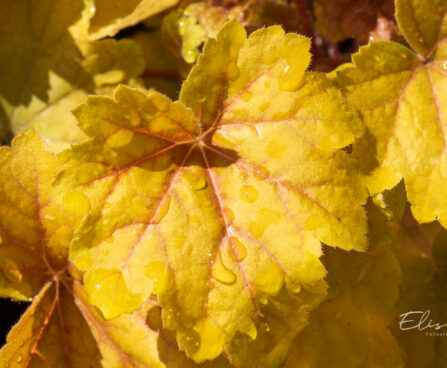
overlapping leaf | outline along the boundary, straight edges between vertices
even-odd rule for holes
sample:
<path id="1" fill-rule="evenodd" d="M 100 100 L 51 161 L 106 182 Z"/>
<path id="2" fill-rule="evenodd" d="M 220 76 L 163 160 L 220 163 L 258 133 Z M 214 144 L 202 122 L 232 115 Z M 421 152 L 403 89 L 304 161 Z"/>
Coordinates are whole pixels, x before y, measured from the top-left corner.
<path id="1" fill-rule="evenodd" d="M 447 1 L 430 1 L 416 2 L 400 0 L 397 3 L 397 18 L 402 31 L 417 54 L 405 47 L 391 42 L 378 42 L 362 48 L 359 53 L 353 56 L 354 67 L 346 68 L 339 73 L 339 82 L 345 89 L 346 95 L 351 102 L 360 109 L 368 131 L 354 147 L 354 154 L 360 162 L 369 188 L 373 194 L 394 186 L 404 177 L 409 200 L 412 205 L 412 210 L 418 222 L 428 222 L 438 219 L 445 227 L 447 223 L 446 174 L 446 141 L 445 131 L 447 111 L 445 108 L 447 79 L 446 46 L 447 27 L 446 19 Z"/>
<path id="2" fill-rule="evenodd" d="M 286 34 L 277 26 L 255 32 L 247 40 L 243 27 L 232 21 L 217 36 L 206 43 L 203 54 L 182 88 L 180 102 L 173 102 L 156 92 L 144 93 L 124 87 L 118 87 L 113 98 L 93 97 L 75 111 L 81 127 L 93 139 L 61 154 L 65 169 L 57 181 L 60 187 L 88 198 L 93 210 L 72 243 L 71 256 L 77 267 L 88 271 L 84 279 L 90 301 L 99 307 L 107 319 L 134 310 L 154 291 L 163 309 L 163 322 L 168 329 L 176 328 L 180 347 L 197 361 L 215 358 L 238 332 L 255 337 L 263 315 L 262 300 L 267 304 L 285 285 L 289 293 L 312 289 L 326 273 L 318 259 L 321 253 L 319 240 L 347 249 L 365 249 L 365 214 L 360 206 L 365 200 L 365 192 L 359 183 L 354 162 L 341 150 L 362 133 L 363 127 L 354 110 L 346 104 L 326 76 L 304 72 L 310 60 L 308 39 L 294 34 Z M 301 301 L 304 310 L 312 303 Z"/>
<path id="3" fill-rule="evenodd" d="M 329 286 L 327 299 L 311 312 L 308 325 L 295 339 L 292 349 L 285 367 L 295 368 L 356 367 L 387 367 L 392 368 L 403 367 L 403 355 L 389 328 L 396 314 L 401 276 L 400 266 L 395 255 L 388 249 L 396 236 L 395 229 L 376 206 L 369 202 L 367 208 L 368 221 L 370 246 L 367 253 L 347 253 L 336 249 L 326 248 L 323 259 L 328 271 L 327 281 Z"/>
<path id="4" fill-rule="evenodd" d="M 149 328 L 154 319 L 149 317 L 149 303 L 132 315 L 126 315 L 112 321 L 104 321 L 88 302 L 83 288 L 78 279 L 82 277 L 67 261 L 68 247 L 75 227 L 89 207 L 87 200 L 78 195 L 58 193 L 50 185 L 59 167 L 54 156 L 44 150 L 43 144 L 34 132 L 16 137 L 11 148 L 3 146 L 0 150 L 0 296 L 23 300 L 34 299 L 32 304 L 9 334 L 7 343 L 0 351 L 0 366 L 5 367 L 153 367 L 161 368 L 192 367 L 197 365 L 179 351 L 176 344 L 164 338 L 158 328 Z M 226 367 L 222 357 L 211 367 Z"/>
<path id="5" fill-rule="evenodd" d="M 113 36 L 119 31 L 124 28 L 131 26 L 176 4 L 179 0 L 128 0 L 124 1 L 118 0 L 94 0 L 94 5 L 91 6 L 91 11 L 94 15 L 90 22 L 90 39 L 96 40 L 108 36 Z"/>
<path id="6" fill-rule="evenodd" d="M 116 41 L 110 40 L 86 42 L 88 22 L 91 15 L 89 8 L 91 1 L 72 0 L 46 0 L 26 2 L 21 1 L 12 3 L 5 1 L 0 1 L 0 67 L 2 71 L 0 78 L 0 124 L 13 135 L 32 129 L 38 131 L 47 141 L 54 151 L 59 151 L 84 139 L 85 135 L 77 128 L 76 121 L 70 111 L 86 99 L 86 95 L 96 93 L 107 94 L 110 87 L 122 82 L 127 82 L 142 72 L 144 61 L 138 46 L 129 40 Z"/>

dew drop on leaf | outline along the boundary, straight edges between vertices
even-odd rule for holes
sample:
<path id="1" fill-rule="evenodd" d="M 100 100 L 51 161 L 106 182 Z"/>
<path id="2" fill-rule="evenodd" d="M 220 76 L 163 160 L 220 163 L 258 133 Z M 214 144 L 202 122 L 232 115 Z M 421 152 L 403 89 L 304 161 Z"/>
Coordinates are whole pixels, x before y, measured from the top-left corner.
<path id="1" fill-rule="evenodd" d="M 265 153 L 271 157 L 274 158 L 280 158 L 287 149 L 287 146 L 283 143 L 277 140 L 271 139 L 273 140 L 269 140 L 265 148 Z"/>
<path id="2" fill-rule="evenodd" d="M 266 208 L 261 208 L 257 213 L 255 219 L 249 222 L 249 230 L 252 235 L 257 238 L 261 237 L 266 229 L 273 224 L 277 224 L 281 221 L 281 216 L 280 212 Z"/>
<path id="3" fill-rule="evenodd" d="M 17 363 L 21 363 L 23 361 L 23 357 L 20 353 L 17 357 L 16 361 Z"/>
<path id="4" fill-rule="evenodd" d="M 240 192 L 241 199 L 246 202 L 251 203 L 255 202 L 257 200 L 258 196 L 258 192 L 253 186 L 247 185 L 245 185 L 241 187 Z"/>
<path id="5" fill-rule="evenodd" d="M 252 99 L 253 94 L 250 92 L 246 92 L 242 95 L 242 99 L 246 102 L 250 101 L 251 97 Z"/>
<path id="6" fill-rule="evenodd" d="M 247 255 L 247 251 L 245 246 L 244 245 L 239 239 L 235 237 L 231 237 L 230 239 L 230 243 L 228 247 L 228 254 L 231 259 L 236 262 L 239 262 L 245 259 Z"/>
<path id="7" fill-rule="evenodd" d="M 123 313 L 131 313 L 137 309 L 142 303 L 144 299 L 141 294 L 135 294 L 130 291 L 127 286 L 121 271 L 112 269 L 104 269 L 93 269 L 88 272 L 85 277 L 85 287 L 89 299 L 93 305 L 101 306 L 101 311 L 106 319 L 111 319 L 116 317 Z"/>
<path id="8" fill-rule="evenodd" d="M 236 281 L 236 275 L 224 265 L 222 260 L 221 255 L 219 255 L 213 265 L 212 272 L 212 276 L 218 281 L 222 283 L 227 285 L 231 285 L 235 283 Z"/>
<path id="9" fill-rule="evenodd" d="M 270 176 L 270 172 L 269 171 L 265 166 L 258 166 L 254 172 L 254 175 L 257 179 L 262 180 L 267 178 Z"/>
<path id="10" fill-rule="evenodd" d="M 63 200 L 63 205 L 64 209 L 70 212 L 74 212 L 80 214 L 86 214 L 90 208 L 90 204 L 89 200 L 86 195 L 82 193 L 77 191 L 73 191 L 66 194 Z"/>
<path id="11" fill-rule="evenodd" d="M 228 225 L 232 224 L 234 221 L 235 217 L 234 213 L 230 208 L 226 207 L 224 208 L 223 209 L 223 213 L 225 217 L 225 219 Z"/>
<path id="12" fill-rule="evenodd" d="M 151 262 L 145 266 L 145 273 L 148 278 L 152 280 L 154 284 L 154 288 L 156 291 L 159 289 L 163 288 L 167 280 L 166 275 L 166 267 L 164 263 L 163 262 L 155 261 L 156 262 Z"/>
<path id="13" fill-rule="evenodd" d="M 115 133 L 111 135 L 107 138 L 106 143 L 109 147 L 114 147 L 112 148 L 121 147 L 127 145 L 132 139 L 134 134 L 132 131 L 125 129 L 120 129 Z"/>

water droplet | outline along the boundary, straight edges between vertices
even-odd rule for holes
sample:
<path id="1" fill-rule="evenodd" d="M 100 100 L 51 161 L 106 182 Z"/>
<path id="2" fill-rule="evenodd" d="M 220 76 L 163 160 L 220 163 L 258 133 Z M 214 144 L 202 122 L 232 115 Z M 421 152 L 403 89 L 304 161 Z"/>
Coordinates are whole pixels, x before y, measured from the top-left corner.
<path id="1" fill-rule="evenodd" d="M 92 269 L 87 272 L 84 278 L 86 291 L 92 304 L 98 306 L 106 319 L 111 319 L 116 317 L 123 313 L 131 313 L 137 309 L 144 301 L 144 297 L 140 294 L 135 294 L 130 291 L 127 286 L 121 271 L 114 269 Z"/>
<path id="2" fill-rule="evenodd" d="M 64 209 L 70 212 L 74 212 L 80 214 L 86 214 L 90 208 L 90 204 L 89 200 L 86 195 L 82 193 L 77 191 L 73 191 L 66 194 L 63 200 L 63 205 Z"/>
<path id="3" fill-rule="evenodd" d="M 405 54 L 401 54 L 401 56 L 403 59 L 407 59 L 409 57 Z"/>
<path id="4" fill-rule="evenodd" d="M 90 13 L 93 14 L 94 14 L 96 9 L 94 8 L 96 7 L 90 7 L 89 10 Z"/>
<path id="5" fill-rule="evenodd" d="M 52 221 L 56 218 L 54 216 L 46 215 L 43 217 L 47 220 Z"/>
<path id="6" fill-rule="evenodd" d="M 221 255 L 219 255 L 216 261 L 213 265 L 212 272 L 212 276 L 218 281 L 222 283 L 227 285 L 231 285 L 235 283 L 236 281 L 236 275 L 229 269 L 224 265 L 222 260 Z"/>
<path id="7" fill-rule="evenodd" d="M 207 187 L 207 183 L 205 179 L 202 174 L 196 173 L 187 173 L 185 176 L 190 186 L 195 190 L 201 190 Z"/>
<path id="8" fill-rule="evenodd" d="M 292 62 L 288 62 L 281 73 L 279 77 L 278 83 L 278 87 L 280 91 L 293 91 L 297 90 L 300 85 L 302 81 L 302 75 L 295 72 Z"/>
<path id="9" fill-rule="evenodd" d="M 270 102 L 268 101 L 265 102 L 259 105 L 259 109 L 262 113 L 263 112 L 270 106 Z"/>
<path id="10" fill-rule="evenodd" d="M 109 252 L 109 250 L 107 249 L 103 249 L 101 253 L 102 253 L 103 256 L 108 256 Z"/>
<path id="11" fill-rule="evenodd" d="M 224 208 L 223 209 L 223 213 L 226 221 L 228 225 L 232 224 L 235 218 L 234 213 L 230 208 L 226 207 Z"/>
<path id="12" fill-rule="evenodd" d="M 166 271 L 167 273 L 166 265 L 162 262 L 154 261 L 156 262 L 151 262 L 145 266 L 145 273 L 147 277 L 153 281 L 154 285 L 154 289 L 156 292 L 162 288 L 163 288 L 167 281 L 167 276 Z"/>
<path id="13" fill-rule="evenodd" d="M 195 330 L 191 329 L 186 332 L 186 333 L 178 335 L 179 339 L 179 346 L 183 349 L 190 353 L 193 353 L 197 351 L 200 345 L 200 336 Z"/>
<path id="14" fill-rule="evenodd" d="M 106 143 L 109 147 L 111 147 L 115 148 L 124 146 L 128 144 L 132 139 L 134 135 L 134 133 L 130 130 L 122 128 L 115 133 L 111 135 L 107 138 Z"/>
<path id="15" fill-rule="evenodd" d="M 273 224 L 278 224 L 282 218 L 280 212 L 266 208 L 261 208 L 257 213 L 255 219 L 249 222 L 249 229 L 251 234 L 256 238 L 261 237 L 266 229 Z"/>
<path id="16" fill-rule="evenodd" d="M 242 96 L 242 99 L 246 102 L 250 101 L 251 97 L 252 99 L 253 94 L 250 92 L 249 91 L 245 92 Z"/>
<path id="17" fill-rule="evenodd" d="M 251 203 L 255 202 L 257 200 L 258 196 L 258 192 L 253 186 L 247 185 L 245 185 L 241 187 L 240 192 L 241 199 L 246 202 Z"/>
<path id="18" fill-rule="evenodd" d="M 268 169 L 264 166 L 258 166 L 254 172 L 255 179 L 256 178 L 260 180 L 263 180 L 269 177 L 270 175 L 270 173 Z"/>
<path id="19" fill-rule="evenodd" d="M 262 327 L 265 332 L 269 332 L 270 330 L 270 325 L 269 327 L 268 323 L 264 322 L 262 323 Z"/>
<path id="20" fill-rule="evenodd" d="M 445 61 L 442 65 L 442 69 L 447 71 L 447 61 Z"/>
<path id="21" fill-rule="evenodd" d="M 239 239 L 235 237 L 232 237 L 229 239 L 230 243 L 228 246 L 228 254 L 231 259 L 236 262 L 239 262 L 245 259 L 247 255 L 247 251 L 245 246 L 244 245 Z"/>
<path id="22" fill-rule="evenodd" d="M 111 207 L 113 205 L 111 203 L 107 202 L 104 204 L 104 208 L 107 209 Z"/>
<path id="23" fill-rule="evenodd" d="M 171 196 L 167 196 L 162 199 L 162 203 L 160 204 L 158 209 L 151 222 L 158 225 L 167 214 L 168 213 L 171 201 Z"/>
<path id="24" fill-rule="evenodd" d="M 20 353 L 17 357 L 16 361 L 17 363 L 21 363 L 23 361 L 23 357 Z"/>
<path id="25" fill-rule="evenodd" d="M 269 140 L 265 148 L 265 153 L 271 157 L 274 158 L 280 158 L 287 149 L 287 146 L 283 143 L 277 140 L 273 139 Z"/>
<path id="26" fill-rule="evenodd" d="M 245 181 L 248 179 L 248 175 L 245 171 L 241 171 L 239 175 L 240 180 Z"/>

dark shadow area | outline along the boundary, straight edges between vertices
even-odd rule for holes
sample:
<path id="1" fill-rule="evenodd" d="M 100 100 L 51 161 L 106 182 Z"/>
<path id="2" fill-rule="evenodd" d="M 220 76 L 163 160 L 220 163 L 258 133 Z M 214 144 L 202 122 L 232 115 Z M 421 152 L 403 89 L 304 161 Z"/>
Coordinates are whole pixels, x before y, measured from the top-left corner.
<path id="1" fill-rule="evenodd" d="M 30 303 L 24 302 L 16 302 L 9 299 L 0 298 L 0 335 L 1 339 L 0 342 L 0 346 L 3 346 L 6 342 L 6 338 L 9 332 L 13 326 L 17 323 L 21 316 L 25 311 L 28 307 Z"/>

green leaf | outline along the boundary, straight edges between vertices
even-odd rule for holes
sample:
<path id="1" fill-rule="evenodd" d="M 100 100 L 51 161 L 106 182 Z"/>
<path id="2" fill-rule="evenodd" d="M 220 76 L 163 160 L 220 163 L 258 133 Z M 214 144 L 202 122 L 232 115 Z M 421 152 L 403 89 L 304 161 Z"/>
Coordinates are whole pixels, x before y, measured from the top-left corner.
<path id="1" fill-rule="evenodd" d="M 78 268 L 86 270 L 86 289 L 106 318 L 115 317 L 119 308 L 108 312 L 107 304 L 112 284 L 96 275 L 106 270 L 121 277 L 119 294 L 131 300 L 148 298 L 154 291 L 163 309 L 163 320 L 168 329 L 176 329 L 180 347 L 197 362 L 216 357 L 237 332 L 251 336 L 262 321 L 261 300 L 269 300 L 279 293 L 284 284 L 291 293 L 314 287 L 326 273 L 318 259 L 321 253 L 319 240 L 348 249 L 365 249 L 366 220 L 362 206 L 366 194 L 358 179 L 355 164 L 342 149 L 362 133 L 363 128 L 354 110 L 345 103 L 331 81 L 321 75 L 304 72 L 310 59 L 308 39 L 294 34 L 286 34 L 277 26 L 255 32 L 247 40 L 243 27 L 230 21 L 217 36 L 206 43 L 203 54 L 183 86 L 179 102 L 173 102 L 156 92 L 142 93 L 123 86 L 117 88 L 113 98 L 92 97 L 75 111 L 81 128 L 93 139 L 60 154 L 65 168 L 58 180 L 58 185 L 66 191 L 80 191 L 88 197 L 93 210 L 79 231 L 71 248 L 71 258 Z M 127 304 L 120 306 L 123 312 L 135 306 Z"/>
<path id="2" fill-rule="evenodd" d="M 359 160 L 366 183 L 371 193 L 375 194 L 391 188 L 404 178 L 413 213 L 419 222 L 428 222 L 438 219 L 445 227 L 447 223 L 447 200 L 445 195 L 447 171 L 446 140 L 445 129 L 446 123 L 447 51 L 446 45 L 445 6 L 444 2 L 440 2 L 435 11 L 431 11 L 431 0 L 416 2 L 410 6 L 407 1 L 401 0 L 396 2 L 398 10 L 398 20 L 409 42 L 420 55 L 401 45 L 390 42 L 377 42 L 361 48 L 359 53 L 353 56 L 354 67 L 341 70 L 338 74 L 338 82 L 344 88 L 347 99 L 360 110 L 367 129 L 366 134 L 354 145 L 353 156 Z M 437 36 L 433 41 L 434 26 Z M 443 18 L 442 23 L 433 19 Z"/>

